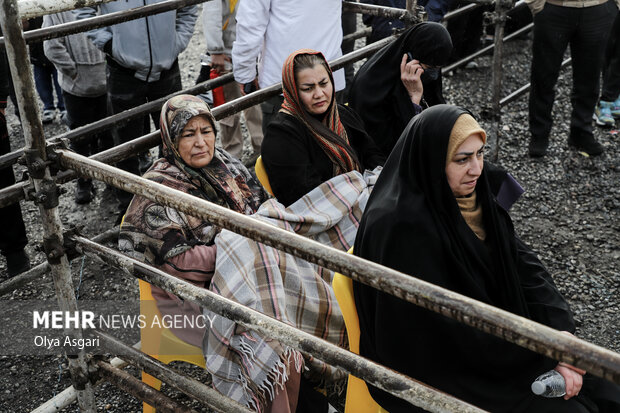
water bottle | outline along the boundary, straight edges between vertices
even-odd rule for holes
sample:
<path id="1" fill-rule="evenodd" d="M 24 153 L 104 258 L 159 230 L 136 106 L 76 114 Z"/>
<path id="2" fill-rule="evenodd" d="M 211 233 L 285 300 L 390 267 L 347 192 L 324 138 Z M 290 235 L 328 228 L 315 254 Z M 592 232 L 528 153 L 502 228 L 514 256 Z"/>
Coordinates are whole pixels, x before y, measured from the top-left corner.
<path id="1" fill-rule="evenodd" d="M 536 380 L 532 383 L 531 388 L 532 392 L 537 395 L 549 398 L 561 397 L 566 394 L 566 385 L 563 376 L 555 370 L 551 370 L 536 378 Z"/>

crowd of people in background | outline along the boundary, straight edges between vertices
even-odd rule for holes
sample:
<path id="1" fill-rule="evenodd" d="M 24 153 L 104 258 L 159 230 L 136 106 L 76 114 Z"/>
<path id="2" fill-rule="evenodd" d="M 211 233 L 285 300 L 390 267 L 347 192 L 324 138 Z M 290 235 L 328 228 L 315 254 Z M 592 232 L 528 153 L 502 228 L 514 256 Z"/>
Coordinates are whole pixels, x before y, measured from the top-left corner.
<path id="1" fill-rule="evenodd" d="M 428 20 L 407 28 L 397 19 L 367 15 L 362 21 L 372 29 L 368 43 L 396 34 L 397 38 L 368 59 L 356 73 L 351 65 L 332 72 L 329 62 L 353 50 L 353 42 L 343 42 L 343 34 L 355 32 L 357 14 L 342 12 L 342 2 L 330 0 L 213 0 L 202 5 L 202 23 L 206 46 L 197 83 L 232 73 L 235 81 L 201 96 L 179 95 L 167 101 L 161 109 L 71 145 L 73 150 L 87 156 L 146 134 L 159 126 L 162 140 L 155 162 L 146 152 L 117 163 L 122 169 L 236 211 L 266 219 L 344 251 L 355 245 L 353 253 L 537 321 L 572 334 L 575 329 L 570 310 L 535 254 L 516 237 L 507 211 L 523 190 L 507 172 L 482 162 L 486 133 L 467 110 L 447 105 L 442 86 L 442 68 L 476 51 L 493 31 L 482 22 L 483 5 L 446 23 L 443 16 L 466 3 L 456 0 L 420 0 Z M 620 393 L 584 378 L 582 370 L 550 360 L 427 312 L 362 284 L 355 284 L 355 299 L 360 312 L 363 355 L 493 411 L 508 405 L 517 411 L 588 412 L 620 405 Z M 183 90 L 178 58 L 192 37 L 200 8 L 187 7 L 30 45 L 36 87 L 42 102 L 42 123 L 62 120 L 72 130 Z M 119 240 L 120 250 L 174 275 L 234 299 L 242 283 L 243 293 L 274 309 L 294 298 L 307 313 L 288 316 L 277 311 L 271 316 L 320 334 L 343 346 L 341 313 L 333 313 L 330 274 L 226 235 L 215 225 L 118 189 L 118 224 L 125 217 Z M 570 46 L 573 76 L 572 111 L 567 144 L 593 157 L 605 150 L 594 137 L 593 126 L 612 127 L 620 116 L 620 16 L 613 0 L 526 0 L 532 14 L 513 10 L 510 32 L 534 19 L 529 110 L 528 154 L 532 157 L 546 156 L 551 133 L 554 90 L 566 49 Z M 227 325 L 228 332 L 205 338 L 205 331 L 173 331 L 177 336 L 219 357 L 206 362 L 218 390 L 262 412 L 327 411 L 327 399 L 313 388 L 344 377 L 300 353 Z M 4 230 L 0 244 L 11 277 L 30 268 L 26 234 L 18 203 L 0 210 Z M 464 348 L 493 365 L 512 372 L 519 363 L 528 367 L 507 381 L 495 380 L 493 371 L 478 371 L 467 385 L 458 380 L 469 372 L 465 354 L 455 352 L 446 366 L 452 380 L 437 372 L 448 337 L 466 338 Z M 62 12 L 24 22 L 24 29 L 47 27 L 157 3 L 162 0 L 127 0 Z M 542 401 L 515 387 L 551 367 L 572 383 L 565 401 Z M 209 108 L 281 82 L 284 93 L 216 122 Z M 12 88 L 6 54 L 0 55 L 0 140 L 2 155 L 11 151 L 4 109 Z M 157 288 L 153 293 L 163 314 L 200 314 L 203 310 Z M 90 203 L 96 194 L 92 179 L 78 178 L 73 200 L 80 205 Z M 419 321 L 420 340 L 389 322 L 397 313 Z M 412 411 L 409 406 L 373 387 L 372 395 L 391 411 Z M 260 155 L 269 178 L 273 199 L 263 189 L 251 171 Z M 248 276 L 287 264 L 278 280 Z M 369 4 L 405 9 L 405 0 L 362 0 Z M 307 211 L 318 205 L 333 221 L 328 225 Z M 426 360 L 402 356 L 414 341 Z M 0 170 L 1 187 L 15 183 L 11 169 Z M 238 258 L 241 243 L 252 255 L 247 264 Z M 299 295 L 290 295 L 294 276 L 302 279 Z M 253 153 L 244 155 L 244 125 Z M 348 196 L 347 209 L 336 206 Z M 283 313 L 296 306 L 283 305 Z M 410 241 L 418 248 L 412 255 Z"/>

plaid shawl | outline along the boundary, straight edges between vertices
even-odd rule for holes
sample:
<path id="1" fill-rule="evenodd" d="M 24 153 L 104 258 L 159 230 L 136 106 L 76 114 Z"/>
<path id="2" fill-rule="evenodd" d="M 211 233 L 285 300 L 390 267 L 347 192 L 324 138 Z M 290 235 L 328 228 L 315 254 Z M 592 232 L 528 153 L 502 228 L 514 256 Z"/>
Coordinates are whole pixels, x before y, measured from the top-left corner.
<path id="1" fill-rule="evenodd" d="M 289 55 L 283 66 L 282 73 L 282 79 L 284 99 L 281 110 L 299 119 L 309 130 L 325 153 L 334 164 L 334 176 L 354 170 L 360 170 L 354 151 L 350 145 L 346 130 L 340 119 L 335 97 L 334 81 L 331 69 L 322 53 L 311 49 L 301 49 Z M 297 83 L 294 71 L 295 57 L 303 54 L 318 55 L 324 63 L 323 64 L 329 76 L 333 91 L 331 101 L 324 118 L 324 125 L 313 119 L 304 108 L 298 93 Z"/>
<path id="2" fill-rule="evenodd" d="M 210 288 L 214 292 L 339 346 L 347 347 L 344 321 L 331 286 L 333 272 L 276 249 L 224 229 L 216 238 L 217 252 L 216 270 Z M 257 333 L 205 309 L 203 314 L 213 321 L 203 341 L 207 370 L 212 374 L 214 387 L 225 395 L 261 412 L 287 380 L 291 367 L 299 371 L 305 365 L 305 374 L 310 380 L 343 388 L 346 373 L 310 357 L 302 357 L 299 352 L 275 340 L 261 336 Z M 273 199 L 265 202 L 253 216 L 272 225 L 313 239 L 323 244 L 345 251 L 353 244 L 361 216 L 371 189 L 380 171 L 380 167 L 363 175 L 356 171 L 337 176 L 322 184 L 287 208 Z"/>

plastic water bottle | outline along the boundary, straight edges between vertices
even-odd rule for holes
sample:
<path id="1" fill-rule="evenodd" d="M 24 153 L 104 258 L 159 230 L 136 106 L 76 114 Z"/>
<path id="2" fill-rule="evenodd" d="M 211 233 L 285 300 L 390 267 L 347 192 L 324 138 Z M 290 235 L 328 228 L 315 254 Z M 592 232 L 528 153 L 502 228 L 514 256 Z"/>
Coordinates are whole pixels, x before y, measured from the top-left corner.
<path id="1" fill-rule="evenodd" d="M 532 392 L 537 395 L 549 398 L 561 397 L 566 394 L 566 385 L 563 376 L 555 370 L 551 370 L 536 378 L 536 379 L 531 386 Z"/>

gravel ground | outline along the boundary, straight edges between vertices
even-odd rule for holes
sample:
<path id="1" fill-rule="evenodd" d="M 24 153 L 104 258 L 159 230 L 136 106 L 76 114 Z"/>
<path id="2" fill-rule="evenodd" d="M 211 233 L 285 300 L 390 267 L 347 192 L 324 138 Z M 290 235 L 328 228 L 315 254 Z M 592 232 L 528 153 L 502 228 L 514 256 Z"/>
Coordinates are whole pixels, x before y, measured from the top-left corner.
<path id="1" fill-rule="evenodd" d="M 570 93 L 571 77 L 569 68 L 559 78 L 554 114 L 555 124 L 552 132 L 549 156 L 539 160 L 530 159 L 526 154 L 528 138 L 526 96 L 504 109 L 499 163 L 513 173 L 527 191 L 513 208 L 512 214 L 518 234 L 537 252 L 552 274 L 559 288 L 571 303 L 578 326 L 577 336 L 615 351 L 620 351 L 620 191 L 620 148 L 616 131 L 596 129 L 596 136 L 607 148 L 602 156 L 591 158 L 568 148 L 566 144 L 570 114 Z M 32 410 L 70 385 L 65 359 L 60 354 L 55 356 L 0 356 L 0 412 L 24 412 Z M 138 299 L 137 281 L 126 277 L 118 271 L 87 258 L 75 260 L 72 265 L 75 285 L 79 287 L 80 300 L 101 299 L 118 301 Z M 61 197 L 60 214 L 65 225 L 83 224 L 85 236 L 93 236 L 111 227 L 115 219 L 115 198 L 102 182 L 98 182 L 96 199 L 88 205 L 75 205 L 73 199 L 74 183 L 65 184 L 68 193 Z M 445 94 L 450 103 L 461 105 L 477 112 L 482 112 L 490 101 L 491 57 L 477 59 L 479 66 L 476 70 L 460 70 L 444 80 Z M 521 39 L 509 44 L 506 49 L 505 60 L 504 95 L 529 82 L 530 39 Z M 113 412 L 141 412 L 141 403 L 108 384 L 96 388 L 97 408 Z M 21 202 L 30 242 L 27 249 L 35 265 L 45 259 L 38 247 L 43 239 L 38 209 L 30 202 Z M 180 58 L 184 86 L 192 85 L 198 73 L 199 55 L 204 49 L 200 21 L 190 45 Z M 55 297 L 51 278 L 48 274 L 43 279 L 2 297 L 2 300 L 50 300 Z M 12 133 L 12 144 L 14 148 L 24 145 L 18 121 L 9 106 L 9 129 Z M 46 136 L 51 137 L 64 131 L 65 127 L 58 121 L 45 127 Z M 183 367 L 185 371 L 204 381 L 204 372 L 197 368 Z M 132 344 L 139 339 L 135 330 L 126 340 Z M 5 262 L 0 256 L 0 274 L 4 280 Z M 167 393 L 182 400 L 187 399 L 167 388 Z M 192 407 L 204 411 L 202 405 L 193 402 Z M 79 411 L 74 405 L 62 411 Z M 137 375 L 136 369 L 132 368 L 128 372 Z"/>

